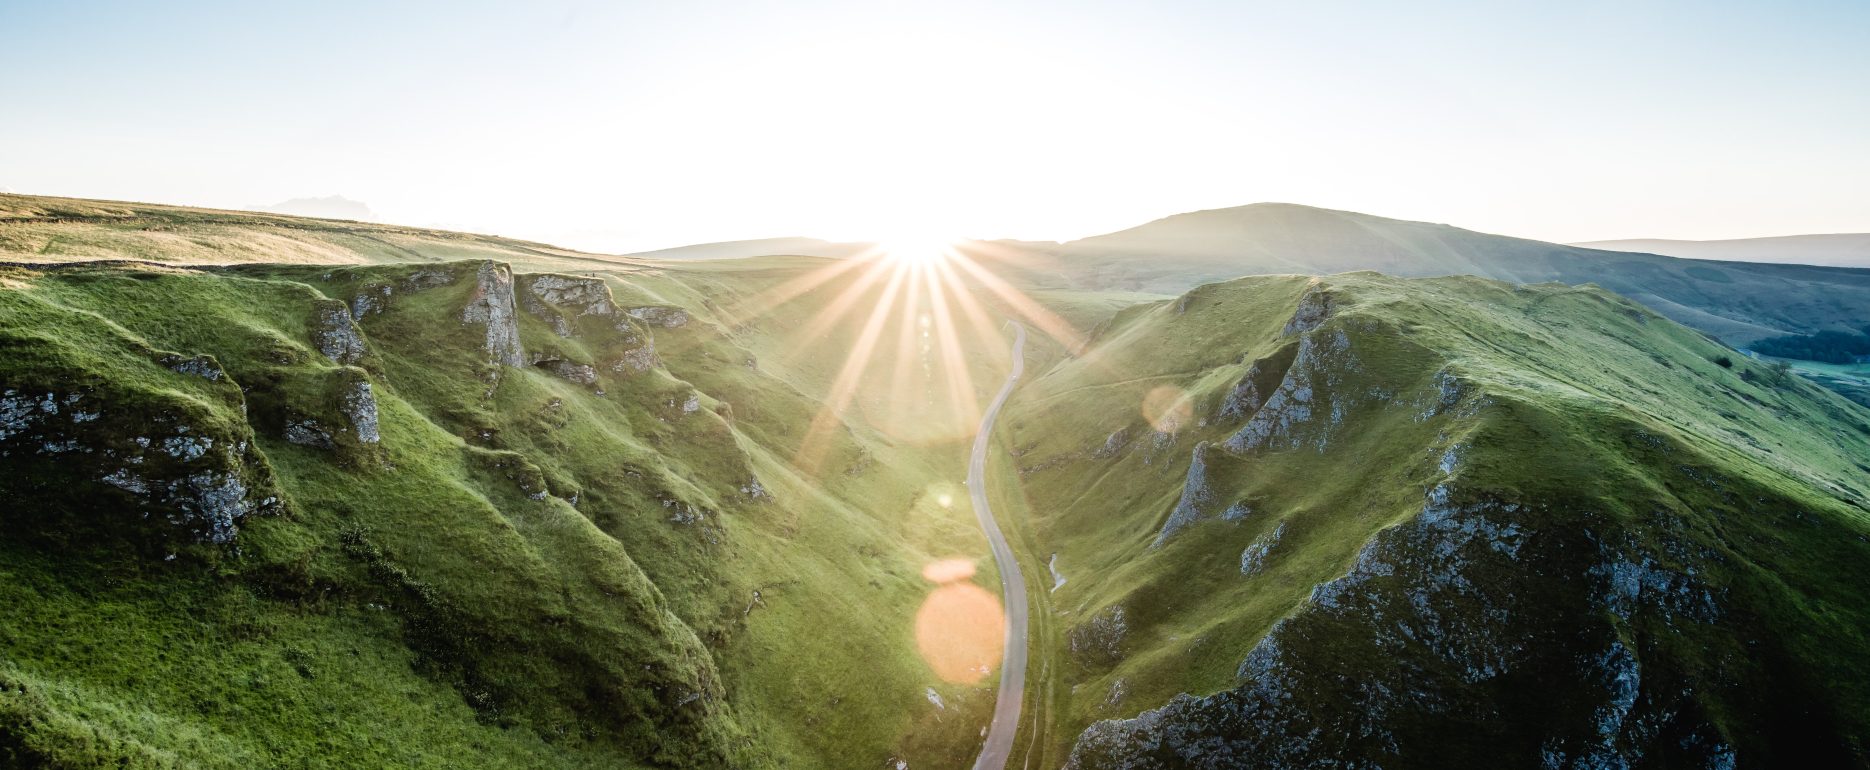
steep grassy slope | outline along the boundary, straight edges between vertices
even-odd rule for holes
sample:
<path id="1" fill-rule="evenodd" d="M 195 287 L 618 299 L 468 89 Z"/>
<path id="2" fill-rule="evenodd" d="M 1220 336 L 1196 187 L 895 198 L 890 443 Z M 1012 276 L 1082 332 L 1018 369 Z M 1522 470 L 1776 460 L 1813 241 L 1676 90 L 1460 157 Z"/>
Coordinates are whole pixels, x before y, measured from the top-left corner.
<path id="1" fill-rule="evenodd" d="M 1350 273 L 1322 279 L 1268 276 L 1199 287 L 1181 298 L 1122 311 L 1083 352 L 1030 379 L 1007 415 L 1037 559 L 1053 554 L 1066 583 L 1049 597 L 1066 631 L 1044 652 L 1067 684 L 1035 766 L 1107 767 L 1494 766 L 1860 766 L 1869 759 L 1870 558 L 1870 412 L 1799 378 L 1782 376 L 1627 300 L 1594 288 L 1508 285 L 1474 278 L 1408 280 Z"/>
<path id="2" fill-rule="evenodd" d="M 1402 221 L 1355 213 L 1271 203 L 1177 215 L 1127 230 L 1049 247 L 1005 245 L 1010 265 L 1026 265 L 1026 280 L 1036 285 L 1178 293 L 1199 284 L 1246 275 L 1275 274 L 1319 275 L 1358 270 L 1375 270 L 1404 277 L 1472 275 L 1522 283 L 1557 281 L 1572 284 L 1595 283 L 1630 297 L 1675 320 L 1741 346 L 1761 337 L 1826 329 L 1853 330 L 1870 317 L 1870 271 L 1843 268 L 1693 261 L 1655 255 L 1596 250 L 1474 232 L 1446 225 Z"/>
<path id="3" fill-rule="evenodd" d="M 822 411 L 822 381 L 771 366 L 785 331 L 723 326 L 709 305 L 815 268 L 809 263 L 683 274 L 631 268 L 589 276 L 513 273 L 499 262 L 372 266 L 255 265 L 215 270 L 138 267 L 4 268 L 0 290 L 0 500 L 0 605 L 0 757 L 27 764 L 244 767 L 305 763 L 360 766 L 876 767 L 895 757 L 939 766 L 969 757 L 991 702 L 987 683 L 945 684 L 916 653 L 913 616 L 931 589 L 921 570 L 937 559 L 986 555 L 970 516 L 937 500 L 956 491 L 962 455 L 939 442 L 904 444 L 863 423 L 832 419 L 807 466 L 798 462 L 805 429 Z M 829 350 L 796 355 L 792 369 L 820 367 Z"/>

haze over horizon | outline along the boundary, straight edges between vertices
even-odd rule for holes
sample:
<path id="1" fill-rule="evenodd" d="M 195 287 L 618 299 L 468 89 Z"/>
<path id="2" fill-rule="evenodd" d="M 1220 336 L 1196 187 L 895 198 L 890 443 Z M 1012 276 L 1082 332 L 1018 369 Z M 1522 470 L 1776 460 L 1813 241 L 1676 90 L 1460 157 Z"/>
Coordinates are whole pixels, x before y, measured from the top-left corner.
<path id="1" fill-rule="evenodd" d="M 1188 211 L 1279 200 L 1561 242 L 1630 238 L 1709 239 L 1870 230 L 1870 208 L 1858 188 L 1870 170 L 1870 52 L 1851 37 L 1870 21 L 1865 5 L 1808 1 L 1795 10 L 1665 3 L 1506 10 L 1475 3 L 1305 8 L 1189 2 L 1153 6 L 971 3 L 879 9 L 856 3 L 652 5 L 555 3 L 524 11 L 500 7 L 342 4 L 313 13 L 198 2 L 161 10 L 127 5 L 0 8 L 0 59 L 15 76 L 4 88 L 15 111 L 0 129 L 0 186 L 24 193 L 226 207 L 337 194 L 367 204 L 382 221 L 487 232 L 615 253 L 776 235 L 858 239 L 936 235 L 1066 241 Z"/>

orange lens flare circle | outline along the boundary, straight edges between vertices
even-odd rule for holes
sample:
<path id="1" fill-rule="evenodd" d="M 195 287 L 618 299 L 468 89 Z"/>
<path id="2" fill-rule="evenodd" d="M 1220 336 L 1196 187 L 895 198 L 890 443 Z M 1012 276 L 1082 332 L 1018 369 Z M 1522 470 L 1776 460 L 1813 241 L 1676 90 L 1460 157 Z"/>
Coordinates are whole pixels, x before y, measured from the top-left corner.
<path id="1" fill-rule="evenodd" d="M 1003 609 L 997 596 L 967 581 L 976 571 L 972 560 L 949 559 L 935 562 L 924 568 L 922 576 L 939 585 L 926 599 L 916 614 L 914 628 L 918 652 L 943 682 L 974 685 L 990 674 L 1000 662 L 1003 651 L 1005 620 Z"/>
<path id="2" fill-rule="evenodd" d="M 1143 415 L 1150 423 L 1153 429 L 1159 432 L 1171 434 L 1179 432 L 1183 428 L 1192 426 L 1192 405 L 1188 396 L 1184 391 L 1173 386 L 1164 385 L 1154 388 L 1145 395 L 1141 409 Z"/>

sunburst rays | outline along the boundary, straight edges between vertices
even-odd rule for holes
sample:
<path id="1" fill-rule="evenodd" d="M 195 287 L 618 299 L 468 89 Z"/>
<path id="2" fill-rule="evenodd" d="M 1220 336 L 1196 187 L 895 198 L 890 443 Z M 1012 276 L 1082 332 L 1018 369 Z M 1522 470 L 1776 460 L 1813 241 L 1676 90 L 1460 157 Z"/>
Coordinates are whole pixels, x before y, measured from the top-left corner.
<path id="1" fill-rule="evenodd" d="M 726 315 L 737 324 L 771 313 L 790 303 L 813 302 L 819 305 L 796 329 L 785 331 L 781 358 L 825 377 L 824 400 L 799 443 L 793 463 L 810 475 L 823 472 L 838 433 L 852 416 L 896 442 L 928 444 L 967 438 L 979 420 L 981 407 L 980 382 L 998 381 L 984 373 L 1005 355 L 1004 318 L 1022 320 L 1073 352 L 1083 344 L 1083 336 L 1067 322 L 974 258 L 969 250 L 996 266 L 1009 264 L 1009 256 L 974 243 L 964 247 L 950 242 L 917 239 L 889 241 L 858 255 L 794 277 L 727 309 Z M 834 371 L 821 362 L 838 360 L 825 349 L 836 346 L 846 348 Z"/>

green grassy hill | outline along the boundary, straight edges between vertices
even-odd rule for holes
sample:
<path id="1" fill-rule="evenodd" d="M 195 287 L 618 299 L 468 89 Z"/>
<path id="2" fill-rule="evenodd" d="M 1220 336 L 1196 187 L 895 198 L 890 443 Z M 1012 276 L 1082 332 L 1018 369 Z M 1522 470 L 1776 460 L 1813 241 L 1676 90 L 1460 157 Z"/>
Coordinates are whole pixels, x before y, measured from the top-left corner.
<path id="1" fill-rule="evenodd" d="M 773 286 L 823 268 L 822 260 L 775 260 L 674 272 L 628 263 L 582 274 L 515 272 L 503 262 L 479 260 L 406 264 L 260 264 L 208 269 L 116 264 L 0 269 L 0 549 L 0 764 L 77 767 L 406 766 L 876 767 L 903 757 L 923 766 L 964 763 L 991 706 L 990 683 L 946 684 L 915 651 L 914 615 L 933 587 L 921 574 L 927 564 L 957 556 L 991 564 L 970 513 L 939 501 L 960 496 L 961 430 L 895 433 L 856 412 L 809 437 L 856 320 L 825 325 L 820 348 L 788 335 L 853 282 L 847 275 L 763 312 L 739 311 Z M 264 257 L 288 237 L 294 262 L 386 262 L 406 250 L 493 249 L 556 265 L 562 255 L 515 242 L 380 230 L 340 223 L 180 211 L 211 251 Z M 120 255 L 154 260 L 181 253 L 146 222 L 160 213 L 141 208 L 123 229 L 66 212 L 34 224 Z M 989 354 L 963 362 L 989 373 L 1007 365 Z"/>
<path id="2" fill-rule="evenodd" d="M 1364 269 L 1408 277 L 1471 275 L 1519 283 L 1557 282 L 1600 285 L 1634 299 L 1675 320 L 1741 346 L 1763 337 L 1828 329 L 1853 330 L 1870 317 L 1870 270 L 1793 265 L 1694 261 L 1656 255 L 1597 250 L 1474 232 L 1446 225 L 1404 221 L 1289 204 L 1269 203 L 1177 215 L 1126 230 L 1048 247 L 1030 244 L 998 247 L 1014 255 L 1001 261 L 1024 268 L 1025 280 L 1035 285 L 1072 288 L 1119 289 L 1176 294 L 1197 285 L 1247 275 L 1276 274 L 1323 275 Z"/>
<path id="3" fill-rule="evenodd" d="M 1039 653 L 1063 678 L 1034 765 L 1100 768 L 1316 766 L 1324 761 L 1386 767 L 1859 766 L 1870 760 L 1870 571 L 1870 410 L 1742 356 L 1633 302 L 1593 287 L 1514 286 L 1477 278 L 1401 279 L 1358 272 L 1319 279 L 1279 276 L 1233 280 L 1120 312 L 1081 353 L 1031 375 L 1005 417 L 1034 560 L 1051 557 L 1066 582 L 1049 596 L 1060 630 Z"/>
<path id="4" fill-rule="evenodd" d="M 944 677 L 918 652 L 917 621 L 936 587 L 924 570 L 952 558 L 973 561 L 975 586 L 999 585 L 959 480 L 978 409 L 1006 372 L 1005 303 L 989 291 L 950 295 L 849 261 L 799 256 L 685 262 L 591 255 L 507 239 L 342 221 L 6 195 L 0 199 L 0 588 L 0 766 L 966 767 L 979 745 L 995 682 Z M 1692 306 L 1750 328 L 1855 312 L 1858 272 L 1691 263 L 1595 252 L 1299 207 L 1252 207 L 1253 228 L 1205 211 L 1169 260 L 1137 259 L 1154 235 L 983 256 L 1019 283 L 1077 333 L 1033 337 L 1026 376 L 1002 419 L 990 490 L 1037 595 L 1030 709 L 1016 759 L 1031 767 L 1303 766 L 1336 759 L 1408 766 L 1861 766 L 1870 760 L 1870 601 L 1870 411 L 1601 288 L 1457 278 L 1262 275 L 1180 291 L 1209 272 L 1364 264 L 1640 285 L 1665 315 Z"/>

